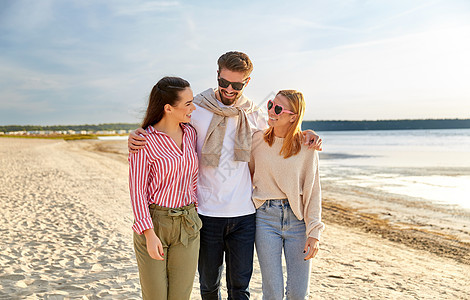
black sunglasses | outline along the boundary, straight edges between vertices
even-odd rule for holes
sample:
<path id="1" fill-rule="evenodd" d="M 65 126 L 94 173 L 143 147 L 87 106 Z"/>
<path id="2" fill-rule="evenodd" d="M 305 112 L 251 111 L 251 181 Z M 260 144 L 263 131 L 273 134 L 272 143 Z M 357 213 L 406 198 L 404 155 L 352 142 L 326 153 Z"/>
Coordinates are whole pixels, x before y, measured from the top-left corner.
<path id="1" fill-rule="evenodd" d="M 223 88 L 228 88 L 229 85 L 232 85 L 232 88 L 235 90 L 239 91 L 243 89 L 247 82 L 247 80 L 246 80 L 243 82 L 231 82 L 223 78 L 219 77 L 218 78 L 218 85 Z"/>

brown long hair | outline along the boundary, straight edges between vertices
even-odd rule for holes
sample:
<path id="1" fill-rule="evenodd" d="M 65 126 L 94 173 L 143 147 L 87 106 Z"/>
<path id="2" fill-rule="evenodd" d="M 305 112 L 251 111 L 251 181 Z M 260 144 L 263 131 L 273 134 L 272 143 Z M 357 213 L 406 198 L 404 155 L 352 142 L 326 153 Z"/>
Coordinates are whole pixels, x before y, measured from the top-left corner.
<path id="1" fill-rule="evenodd" d="M 302 93 L 298 91 L 294 90 L 282 90 L 277 93 L 277 95 L 282 95 L 288 99 L 293 112 L 298 115 L 296 119 L 290 126 L 280 151 L 280 155 L 282 155 L 286 158 L 296 155 L 301 150 L 303 135 L 301 129 L 301 125 L 303 118 L 305 110 L 305 101 Z M 271 146 L 273 145 L 275 137 L 273 127 L 269 127 L 264 134 L 264 140 Z"/>
<path id="2" fill-rule="evenodd" d="M 181 78 L 177 77 L 163 77 L 153 87 L 149 97 L 147 110 L 141 126 L 145 129 L 149 126 L 157 124 L 164 116 L 164 108 L 166 104 L 168 104 L 174 107 L 179 99 L 179 92 L 190 86 L 189 82 Z"/>

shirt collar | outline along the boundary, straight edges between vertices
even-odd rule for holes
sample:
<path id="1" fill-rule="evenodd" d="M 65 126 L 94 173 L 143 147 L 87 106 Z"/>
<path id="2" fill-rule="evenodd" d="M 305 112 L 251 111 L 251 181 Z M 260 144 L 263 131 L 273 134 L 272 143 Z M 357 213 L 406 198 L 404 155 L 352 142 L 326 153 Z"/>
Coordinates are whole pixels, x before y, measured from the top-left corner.
<path id="1" fill-rule="evenodd" d="M 157 130 L 151 125 L 147 127 L 146 130 L 149 134 L 166 134 Z M 186 130 L 188 125 L 187 125 L 184 123 L 180 123 L 181 125 L 181 127 L 183 131 L 183 136 L 186 132 Z"/>

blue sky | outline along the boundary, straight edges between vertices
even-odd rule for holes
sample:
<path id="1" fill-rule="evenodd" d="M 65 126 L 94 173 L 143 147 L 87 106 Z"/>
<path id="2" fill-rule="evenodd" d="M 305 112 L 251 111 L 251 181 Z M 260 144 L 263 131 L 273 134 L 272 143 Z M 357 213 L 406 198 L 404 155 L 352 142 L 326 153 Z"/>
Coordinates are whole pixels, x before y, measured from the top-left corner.
<path id="1" fill-rule="evenodd" d="M 254 64 L 252 79 L 244 93 L 259 104 L 279 89 L 297 89 L 303 92 L 307 102 L 306 120 L 361 120 L 423 118 L 470 118 L 470 0 L 424 1 L 377 0 L 371 1 L 239 1 L 230 3 L 218 1 L 122 1 L 0 0 L 0 124 L 73 124 L 119 122 L 140 122 L 151 87 L 164 75 L 180 76 L 190 81 L 195 93 L 216 85 L 216 61 L 221 54 L 231 50 L 243 51 L 249 55 Z"/>

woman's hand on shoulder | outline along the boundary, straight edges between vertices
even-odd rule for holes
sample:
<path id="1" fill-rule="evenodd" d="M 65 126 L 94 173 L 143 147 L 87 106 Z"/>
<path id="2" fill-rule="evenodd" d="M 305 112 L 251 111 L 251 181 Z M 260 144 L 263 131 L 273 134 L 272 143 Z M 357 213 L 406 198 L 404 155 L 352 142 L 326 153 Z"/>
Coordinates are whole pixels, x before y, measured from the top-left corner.
<path id="1" fill-rule="evenodd" d="M 140 134 L 146 136 L 148 135 L 146 131 L 142 128 L 138 128 L 137 130 L 133 131 L 130 132 L 128 139 L 128 149 L 130 153 L 135 153 L 140 149 L 144 148 L 147 142 L 146 143 L 146 138 L 139 135 Z"/>
<path id="2" fill-rule="evenodd" d="M 304 259 L 305 260 L 307 260 L 315 257 L 319 250 L 319 240 L 315 238 L 311 237 L 308 237 L 304 248 L 304 253 L 308 253 L 307 254 Z"/>

